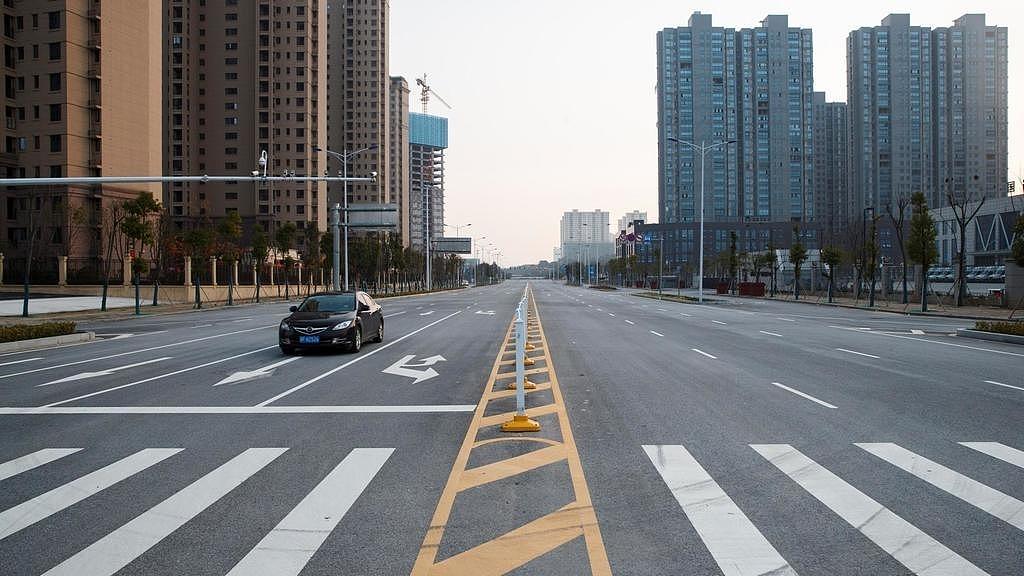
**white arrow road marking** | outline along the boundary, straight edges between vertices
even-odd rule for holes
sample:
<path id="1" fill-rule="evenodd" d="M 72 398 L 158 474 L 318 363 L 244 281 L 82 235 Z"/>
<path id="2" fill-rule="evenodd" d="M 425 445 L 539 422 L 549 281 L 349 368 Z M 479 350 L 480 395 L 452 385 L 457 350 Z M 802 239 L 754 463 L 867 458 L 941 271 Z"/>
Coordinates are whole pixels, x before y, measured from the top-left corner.
<path id="1" fill-rule="evenodd" d="M 40 360 L 44 357 L 33 357 L 35 358 L 30 358 L 13 361 L 2 363 L 0 363 L 0 366 L 5 366 L 22 363 Z"/>
<path id="2" fill-rule="evenodd" d="M 42 384 L 36 385 L 39 387 L 97 377 L 110 375 L 118 371 L 171 359 L 173 357 L 162 357 L 119 367 L 93 372 L 85 372 Z"/>
<path id="3" fill-rule="evenodd" d="M 426 316 L 431 315 L 436 311 L 433 310 L 429 310 L 431 311 L 421 313 L 418 315 L 422 316 Z"/>
<path id="4" fill-rule="evenodd" d="M 485 315 L 495 315 L 495 311 L 491 310 L 483 311 L 485 310 L 478 310 L 474 313 L 476 314 Z"/>
<path id="5" fill-rule="evenodd" d="M 381 372 L 405 377 L 414 378 L 414 385 L 439 375 L 434 369 L 429 367 L 440 361 L 446 361 L 440 354 L 423 359 L 422 363 L 414 364 L 409 363 L 415 358 L 415 355 L 406 355 L 396 362 Z M 426 367 L 426 370 L 414 370 L 415 367 Z"/>
<path id="6" fill-rule="evenodd" d="M 249 380 L 271 375 L 276 368 L 298 359 L 298 357 L 291 357 L 253 371 L 241 371 L 235 372 L 216 383 L 212 386 L 219 386 L 223 384 L 227 384 Z"/>
<path id="7" fill-rule="evenodd" d="M 156 331 L 140 333 L 132 333 L 110 334 L 98 334 L 95 336 L 108 340 L 117 340 L 129 338 L 139 336 L 144 336 L 157 334 L 161 334 L 167 332 L 167 330 L 159 330 L 161 331 Z"/>
<path id="8" fill-rule="evenodd" d="M 922 330 L 916 329 L 912 329 L 910 332 L 915 335 L 923 335 L 926 333 Z"/>

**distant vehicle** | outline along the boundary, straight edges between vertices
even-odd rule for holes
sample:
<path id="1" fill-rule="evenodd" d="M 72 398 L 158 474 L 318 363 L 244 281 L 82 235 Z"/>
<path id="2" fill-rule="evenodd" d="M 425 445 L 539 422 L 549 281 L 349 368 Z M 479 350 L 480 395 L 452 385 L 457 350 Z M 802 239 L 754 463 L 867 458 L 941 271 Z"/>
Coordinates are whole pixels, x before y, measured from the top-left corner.
<path id="1" fill-rule="evenodd" d="M 290 307 L 291 314 L 281 321 L 279 328 L 279 347 L 284 354 L 293 354 L 296 350 L 346 347 L 356 353 L 360 350 L 365 338 L 372 335 L 372 341 L 381 342 L 384 336 L 384 322 L 382 309 L 366 292 L 321 292 L 308 297 L 299 305 Z"/>
<path id="2" fill-rule="evenodd" d="M 461 284 L 462 287 L 466 288 L 470 287 L 470 282 L 466 280 L 463 280 Z"/>

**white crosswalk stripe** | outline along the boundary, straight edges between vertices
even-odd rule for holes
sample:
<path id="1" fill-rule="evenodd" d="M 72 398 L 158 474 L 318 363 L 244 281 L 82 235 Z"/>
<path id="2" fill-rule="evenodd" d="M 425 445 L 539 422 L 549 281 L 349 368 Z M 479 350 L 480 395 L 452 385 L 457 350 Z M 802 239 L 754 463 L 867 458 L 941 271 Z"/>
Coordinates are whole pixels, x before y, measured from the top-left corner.
<path id="1" fill-rule="evenodd" d="M 390 448 L 362 449 L 357 447 L 336 467 L 269 533 L 229 572 L 229 576 L 255 575 L 282 576 L 299 574 L 314 553 L 323 543 L 352 505 L 373 479 L 394 451 Z"/>
<path id="2" fill-rule="evenodd" d="M 840 517 L 916 574 L 924 576 L 963 576 L 982 575 L 986 573 L 882 505 L 809 458 L 788 444 L 762 444 L 751 447 Z"/>
<path id="3" fill-rule="evenodd" d="M 77 452 L 82 448 L 71 448 L 69 449 L 43 449 L 7 462 L 0 464 L 0 481 L 43 465 Z"/>
<path id="4" fill-rule="evenodd" d="M 858 443 L 857 446 L 882 459 L 968 503 L 1024 531 L 1024 502 L 985 485 L 893 443 Z"/>
<path id="5" fill-rule="evenodd" d="M 242 452 L 50 569 L 44 576 L 109 576 L 118 572 L 254 476 L 286 452 L 289 448 L 251 448 Z M 298 575 L 378 474 L 394 452 L 394 448 L 355 448 L 303 497 L 301 501 L 234 566 L 230 575 Z M 153 466 L 184 450 L 180 448 L 151 448 L 141 450 L 0 513 L 0 540 L 23 530 Z M 81 448 L 47 448 L 0 463 L 0 481 L 77 453 L 88 454 Z"/>
<path id="6" fill-rule="evenodd" d="M 643 448 L 723 572 L 727 576 L 740 576 L 752 574 L 795 575 L 796 573 L 729 497 L 683 446 L 675 445 L 645 445 Z"/>
<path id="7" fill-rule="evenodd" d="M 908 573 L 930 576 L 981 576 L 987 573 L 972 562 L 970 550 L 953 550 L 900 515 L 903 511 L 887 507 L 789 444 L 750 444 L 752 460 L 759 455 L 832 512 L 825 521 L 847 523 L 905 567 Z M 762 533 L 758 523 L 778 512 L 779 499 L 764 500 L 765 510 L 742 510 L 701 463 L 683 445 L 643 445 L 642 448 L 722 573 L 727 576 L 753 574 L 796 574 L 796 569 Z M 886 473 L 894 481 L 920 489 L 922 480 L 1006 522 L 1006 530 L 1024 529 L 1024 502 L 893 443 L 853 443 L 881 461 L 867 458 L 878 465 L 874 473 Z M 996 466 L 1024 467 L 1024 451 L 998 442 L 960 442 L 953 447 L 966 457 L 970 456 L 968 449 L 988 455 L 1000 461 Z M 781 526 L 772 523 L 769 535 L 776 534 Z M 762 475 L 756 480 L 762 485 L 769 480 Z M 889 467 L 886 463 L 891 464 L 911 475 Z M 760 469 L 742 466 L 741 471 Z M 677 542 L 680 549 L 691 544 Z"/>
<path id="8" fill-rule="evenodd" d="M 1024 469 L 1024 451 L 1019 450 L 996 442 L 960 442 L 961 445 L 979 451 L 988 455 Z"/>
<path id="9" fill-rule="evenodd" d="M 134 454 L 0 513 L 0 540 L 69 507 L 181 451 L 181 449 L 144 449 Z"/>

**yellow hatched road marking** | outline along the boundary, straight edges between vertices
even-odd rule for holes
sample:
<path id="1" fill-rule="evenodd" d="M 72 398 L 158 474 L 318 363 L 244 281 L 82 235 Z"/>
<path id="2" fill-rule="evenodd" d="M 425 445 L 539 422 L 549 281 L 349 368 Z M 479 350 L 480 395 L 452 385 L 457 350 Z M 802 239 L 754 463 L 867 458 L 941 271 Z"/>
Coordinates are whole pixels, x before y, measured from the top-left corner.
<path id="1" fill-rule="evenodd" d="M 412 571 L 413 576 L 444 575 L 486 576 L 506 574 L 582 535 L 588 554 L 591 575 L 610 576 L 611 570 L 566 410 L 535 301 L 530 289 L 532 335 L 527 340 L 538 347 L 540 353 L 533 358 L 545 360 L 545 367 L 524 370 L 526 375 L 547 373 L 549 382 L 540 383 L 535 391 L 550 390 L 554 401 L 550 404 L 529 408 L 526 413 L 531 417 L 556 414 L 562 441 L 526 436 L 503 437 L 479 441 L 475 440 L 482 428 L 498 425 L 511 418 L 511 412 L 484 416 L 491 401 L 512 396 L 515 391 L 495 389 L 498 380 L 514 378 L 514 372 L 498 372 L 511 363 L 503 359 L 511 345 L 514 351 L 513 322 L 509 324 L 502 346 L 493 364 L 491 373 L 426 534 Z M 559 509 L 493 539 L 453 555 L 440 562 L 435 561 L 457 495 L 464 490 L 510 477 L 560 461 L 567 461 L 575 500 Z M 549 445 L 543 448 L 470 469 L 466 468 L 472 449 L 501 442 L 535 442 Z"/>

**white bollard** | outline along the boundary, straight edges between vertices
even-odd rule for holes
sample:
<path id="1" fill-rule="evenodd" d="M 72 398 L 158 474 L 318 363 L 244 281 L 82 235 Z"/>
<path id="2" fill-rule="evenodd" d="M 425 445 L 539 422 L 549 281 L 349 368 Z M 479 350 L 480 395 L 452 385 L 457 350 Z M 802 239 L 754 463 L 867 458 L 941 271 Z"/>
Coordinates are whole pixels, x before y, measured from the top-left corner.
<path id="1" fill-rule="evenodd" d="M 525 294 L 516 309 L 516 317 L 514 323 L 516 343 L 515 356 L 515 369 L 516 411 L 512 420 L 502 424 L 502 430 L 508 432 L 534 432 L 540 430 L 540 424 L 526 415 L 525 408 L 525 370 L 524 365 L 525 355 L 527 300 Z"/>

